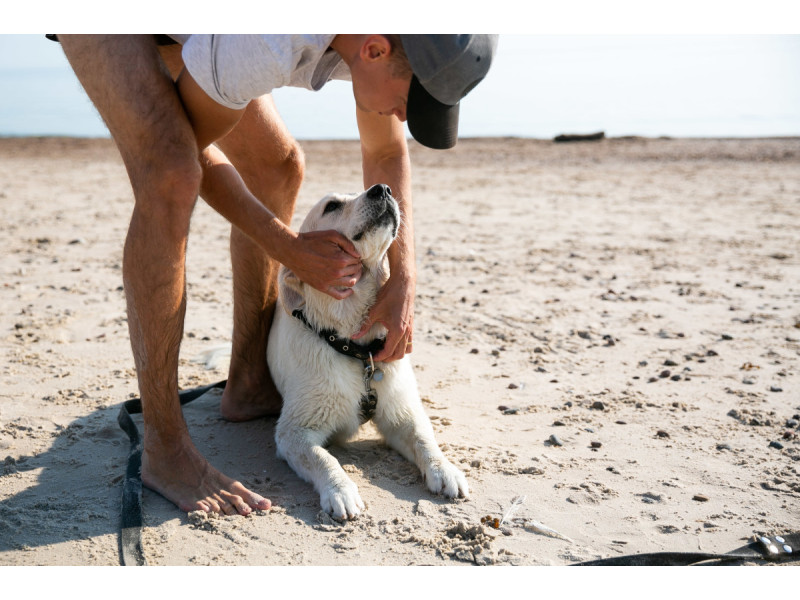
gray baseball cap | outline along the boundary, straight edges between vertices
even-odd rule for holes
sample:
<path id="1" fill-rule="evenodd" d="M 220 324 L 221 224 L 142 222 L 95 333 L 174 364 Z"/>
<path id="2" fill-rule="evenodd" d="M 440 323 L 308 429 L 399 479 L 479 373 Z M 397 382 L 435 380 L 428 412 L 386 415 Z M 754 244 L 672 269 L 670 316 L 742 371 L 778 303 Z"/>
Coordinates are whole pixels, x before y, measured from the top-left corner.
<path id="1" fill-rule="evenodd" d="M 433 34 L 399 35 L 413 72 L 406 113 L 409 130 L 414 138 L 420 143 L 433 149 L 448 149 L 456 144 L 458 131 L 459 101 L 485 77 L 490 67 L 497 46 L 498 36 L 481 34 Z"/>

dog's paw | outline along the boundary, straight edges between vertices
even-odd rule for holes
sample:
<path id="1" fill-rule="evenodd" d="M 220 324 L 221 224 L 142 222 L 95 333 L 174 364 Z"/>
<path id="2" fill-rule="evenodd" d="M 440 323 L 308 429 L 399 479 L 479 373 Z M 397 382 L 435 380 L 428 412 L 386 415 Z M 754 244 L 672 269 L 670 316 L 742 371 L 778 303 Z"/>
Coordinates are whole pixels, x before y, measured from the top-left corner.
<path id="1" fill-rule="evenodd" d="M 343 520 L 356 518 L 366 507 L 359 494 L 356 485 L 351 480 L 332 484 L 321 493 L 321 504 L 323 509 L 336 519 Z"/>
<path id="2" fill-rule="evenodd" d="M 423 474 L 429 490 L 436 494 L 442 494 L 449 498 L 461 497 L 466 498 L 469 494 L 469 490 L 465 475 L 456 467 L 451 463 L 445 459 L 440 459 L 436 460 L 432 460 L 427 466 Z"/>

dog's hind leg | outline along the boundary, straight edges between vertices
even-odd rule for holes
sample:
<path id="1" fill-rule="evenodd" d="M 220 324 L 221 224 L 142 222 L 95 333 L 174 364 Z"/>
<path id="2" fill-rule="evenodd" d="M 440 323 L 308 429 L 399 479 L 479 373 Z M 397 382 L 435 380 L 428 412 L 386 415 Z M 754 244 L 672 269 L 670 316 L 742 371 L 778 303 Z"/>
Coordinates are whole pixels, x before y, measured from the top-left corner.
<path id="1" fill-rule="evenodd" d="M 374 421 L 388 444 L 420 469 L 427 486 L 431 492 L 449 497 L 468 497 L 469 491 L 465 475 L 445 457 L 435 440 L 432 426 L 417 397 L 415 402 L 409 397 L 409 402 L 393 403 L 390 409 L 379 410 L 376 414 Z"/>
<path id="2" fill-rule="evenodd" d="M 322 445 L 326 441 L 319 432 L 308 428 L 292 427 L 281 428 L 279 423 L 276 433 L 277 457 L 284 459 L 301 478 L 313 484 L 320 496 L 322 509 L 338 519 L 351 519 L 356 517 L 366 508 L 360 496 L 356 485 L 346 474 L 337 460 Z"/>

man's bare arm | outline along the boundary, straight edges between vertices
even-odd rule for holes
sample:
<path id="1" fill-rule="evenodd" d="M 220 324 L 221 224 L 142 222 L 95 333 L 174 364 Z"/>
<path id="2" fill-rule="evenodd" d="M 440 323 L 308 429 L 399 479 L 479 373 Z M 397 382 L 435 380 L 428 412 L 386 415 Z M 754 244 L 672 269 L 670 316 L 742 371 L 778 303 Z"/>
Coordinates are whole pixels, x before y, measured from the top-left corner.
<path id="1" fill-rule="evenodd" d="M 335 232 L 320 232 L 298 235 L 282 222 L 250 192 L 236 169 L 213 143 L 226 135 L 238 124 L 245 110 L 230 109 L 219 104 L 207 95 L 184 68 L 177 83 L 180 96 L 197 138 L 203 175 L 201 194 L 208 204 L 262 247 L 266 253 L 293 270 L 300 279 L 338 299 L 348 297 L 361 269 L 358 254 L 350 241 Z"/>
<path id="2" fill-rule="evenodd" d="M 398 201 L 402 216 L 402 223 L 396 240 L 389 249 L 390 279 L 379 292 L 378 300 L 358 336 L 362 335 L 376 322 L 382 323 L 389 331 L 384 349 L 375 358 L 380 361 L 396 360 L 411 351 L 416 273 L 411 194 L 411 170 L 403 124 L 395 117 L 366 112 L 359 109 L 357 115 L 361 141 L 365 190 L 376 183 L 385 183 L 391 188 L 393 197 Z"/>

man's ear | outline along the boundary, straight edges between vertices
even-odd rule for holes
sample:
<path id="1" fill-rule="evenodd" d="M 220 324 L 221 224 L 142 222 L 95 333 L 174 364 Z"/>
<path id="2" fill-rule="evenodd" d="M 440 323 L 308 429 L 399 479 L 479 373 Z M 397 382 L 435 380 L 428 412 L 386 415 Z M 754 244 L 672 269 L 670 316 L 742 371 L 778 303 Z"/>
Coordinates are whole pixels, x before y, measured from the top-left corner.
<path id="1" fill-rule="evenodd" d="M 279 296 L 285 311 L 291 315 L 295 310 L 302 309 L 305 305 L 305 301 L 302 294 L 303 284 L 295 274 L 285 266 L 281 265 L 278 274 Z"/>
<path id="2" fill-rule="evenodd" d="M 390 54 L 392 47 L 391 43 L 384 35 L 371 35 L 363 42 L 361 49 L 361 58 L 366 62 L 385 59 Z"/>

